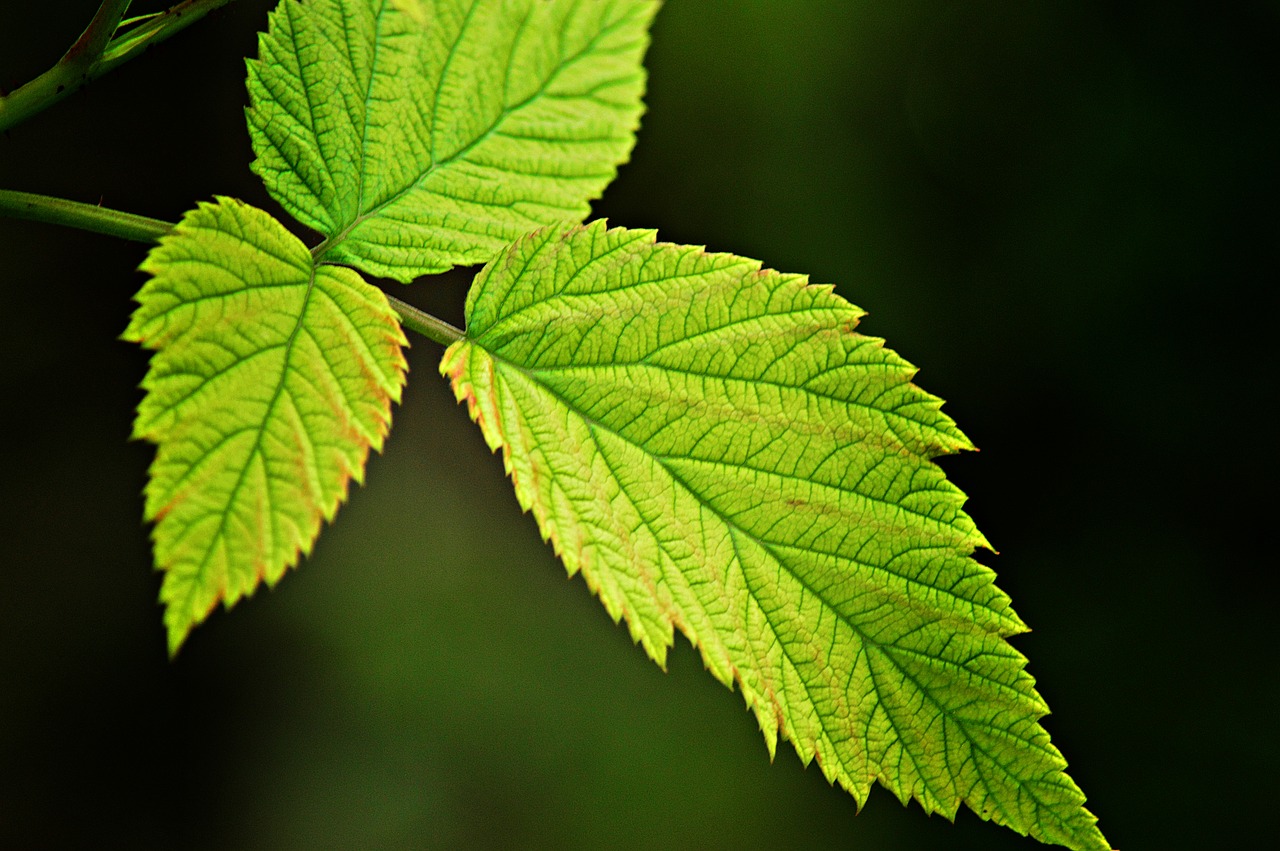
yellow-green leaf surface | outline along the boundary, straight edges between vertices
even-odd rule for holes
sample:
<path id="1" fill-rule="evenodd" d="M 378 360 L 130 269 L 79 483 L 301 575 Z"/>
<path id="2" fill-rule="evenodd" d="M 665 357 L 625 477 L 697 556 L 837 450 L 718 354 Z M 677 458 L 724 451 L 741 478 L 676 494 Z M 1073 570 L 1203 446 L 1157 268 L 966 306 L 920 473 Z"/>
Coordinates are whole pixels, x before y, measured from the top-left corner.
<path id="1" fill-rule="evenodd" d="M 468 336 L 448 349 L 441 366 L 494 450 L 500 449 L 520 501 L 562 557 L 660 664 L 678 628 L 696 645 L 714 676 L 741 689 L 773 752 L 779 732 L 861 802 L 877 780 L 902 798 L 952 818 L 962 801 L 982 816 L 1047 842 L 1088 850 L 1108 848 L 1039 719 L 1048 711 L 1008 636 L 1025 630 L 990 571 L 970 556 L 987 543 L 962 508 L 965 498 L 930 459 L 970 446 L 936 399 L 911 384 L 915 369 L 875 339 L 855 332 L 861 312 L 826 287 L 762 269 L 756 261 L 654 242 L 654 233 L 594 225 L 543 230 L 520 240 L 482 270 L 467 301 Z"/>
<path id="2" fill-rule="evenodd" d="M 370 447 L 380 449 L 405 378 L 404 337 L 384 295 L 347 268 L 314 265 L 306 247 L 268 214 L 230 198 L 193 209 L 150 253 L 141 268 L 153 276 L 137 295 L 139 305 L 123 337 L 154 350 L 135 424 L 135 436 L 158 444 L 146 491 L 146 517 L 154 522 L 155 564 L 165 572 L 161 593 L 171 653 L 220 600 L 229 606 L 264 581 L 271 585 L 312 546 L 323 520 L 332 519 L 352 479 L 360 480 Z"/>
<path id="3" fill-rule="evenodd" d="M 484 262 L 516 237 L 536 227 L 569 218 L 581 219 L 630 153 L 642 109 L 647 28 L 658 4 L 648 0 L 286 0 L 271 14 L 268 32 L 260 37 L 260 59 L 249 62 L 249 126 L 257 158 L 253 166 L 285 210 L 326 238 L 318 257 L 405 281 L 457 265 Z"/>

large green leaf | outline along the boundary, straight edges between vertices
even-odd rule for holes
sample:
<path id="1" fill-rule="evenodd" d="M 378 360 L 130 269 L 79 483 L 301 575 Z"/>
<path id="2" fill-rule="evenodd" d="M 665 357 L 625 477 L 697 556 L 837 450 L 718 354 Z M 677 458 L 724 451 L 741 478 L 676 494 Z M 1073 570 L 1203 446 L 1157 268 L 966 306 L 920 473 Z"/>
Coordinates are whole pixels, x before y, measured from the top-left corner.
<path id="1" fill-rule="evenodd" d="M 1025 630 L 990 571 L 970 557 L 985 541 L 961 507 L 965 497 L 929 459 L 970 446 L 934 398 L 910 383 L 915 369 L 876 340 L 853 331 L 861 312 L 825 287 L 762 269 L 755 261 L 654 242 L 654 232 L 605 228 L 597 223 L 585 228 L 545 229 L 522 239 L 482 270 L 467 301 L 468 336 L 448 349 L 441 366 L 494 450 L 500 449 L 522 506 L 532 512 L 572 574 L 580 571 L 614 618 L 625 618 L 633 636 L 661 664 L 677 627 L 695 644 L 715 677 L 740 688 L 773 750 L 779 732 L 862 802 L 877 779 L 901 798 L 953 817 L 960 803 L 1017 831 L 1077 849 L 1108 848 L 1039 719 L 1048 711 L 1006 636 Z"/>
<path id="2" fill-rule="evenodd" d="M 221 599 L 229 606 L 264 581 L 273 585 L 302 553 L 308 553 L 324 519 L 332 519 L 353 478 L 360 481 L 369 448 L 380 448 L 405 379 L 402 332 L 383 294 L 345 267 L 314 267 L 306 247 L 266 213 L 230 198 L 193 209 L 150 253 L 141 268 L 154 276 L 137 295 L 139 305 L 123 337 L 154 349 L 135 426 L 135 436 L 159 444 L 146 490 L 146 517 L 154 522 L 155 562 L 165 573 L 161 594 L 171 653 Z"/>
<path id="3" fill-rule="evenodd" d="M 569 218 L 581 219 L 630 153 L 642 108 L 647 28 L 658 4 L 650 0 L 286 0 L 271 14 L 268 32 L 260 36 L 260 59 L 249 62 L 249 126 L 257 158 L 254 167 L 286 211 L 327 237 L 317 256 L 404 281 L 462 264 L 483 262 L 516 237 L 536 227 Z"/>

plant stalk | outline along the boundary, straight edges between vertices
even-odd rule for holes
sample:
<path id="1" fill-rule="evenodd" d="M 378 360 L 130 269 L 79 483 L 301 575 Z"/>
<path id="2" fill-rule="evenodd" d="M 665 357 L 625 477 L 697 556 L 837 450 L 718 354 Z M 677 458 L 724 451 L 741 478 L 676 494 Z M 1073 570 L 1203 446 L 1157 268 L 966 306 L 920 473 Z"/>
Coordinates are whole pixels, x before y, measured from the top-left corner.
<path id="1" fill-rule="evenodd" d="M 116 32 L 132 0 L 104 0 L 83 33 L 52 68 L 0 99 L 0 133 L 10 129 L 81 88 L 86 84 L 139 54 L 152 43 L 159 43 L 233 0 L 184 0 L 161 14 L 151 17 L 122 33 Z"/>
<path id="2" fill-rule="evenodd" d="M 0 189 L 0 215 L 15 218 L 66 226 L 134 241 L 155 243 L 175 227 L 173 223 L 93 205 L 44 195 Z M 446 346 L 463 338 L 466 332 L 385 292 L 384 296 L 404 327 Z"/>
<path id="3" fill-rule="evenodd" d="M 62 225 L 134 241 L 155 242 L 174 227 L 172 223 L 98 206 L 37 194 L 0 189 L 0 215 L 52 224 Z"/>
<path id="4" fill-rule="evenodd" d="M 397 314 L 403 326 L 446 347 L 464 338 L 466 332 L 383 291 L 393 311 Z"/>

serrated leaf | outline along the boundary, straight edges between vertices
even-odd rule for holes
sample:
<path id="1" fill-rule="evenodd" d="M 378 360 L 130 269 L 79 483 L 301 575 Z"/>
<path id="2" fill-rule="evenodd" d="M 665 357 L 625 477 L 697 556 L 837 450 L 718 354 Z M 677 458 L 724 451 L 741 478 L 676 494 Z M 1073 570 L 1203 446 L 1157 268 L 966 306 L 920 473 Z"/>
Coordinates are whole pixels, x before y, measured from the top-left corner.
<path id="1" fill-rule="evenodd" d="M 696 645 L 714 676 L 741 689 L 773 752 L 779 732 L 862 803 L 874 781 L 951 819 L 962 801 L 982 816 L 1045 841 L 1088 850 L 1108 848 L 1039 719 L 1048 711 L 1006 636 L 1025 630 L 990 571 L 970 557 L 985 541 L 963 509 L 964 496 L 930 459 L 970 446 L 936 399 L 911 384 L 915 369 L 877 340 L 854 332 L 861 312 L 825 287 L 760 268 L 753 260 L 654 242 L 654 232 L 605 228 L 597 222 L 587 228 L 545 229 L 521 240 L 482 270 L 467 301 L 468 336 L 448 349 L 440 367 L 496 452 L 500 449 L 521 505 L 533 514 L 572 574 L 580 572 L 608 610 L 661 665 L 677 627 Z"/>
<path id="2" fill-rule="evenodd" d="M 630 153 L 642 108 L 647 29 L 658 4 L 649 0 L 284 0 L 271 15 L 268 32 L 260 37 L 258 60 L 249 62 L 249 126 L 257 159 L 254 164 L 274 198 L 294 217 L 327 237 L 317 256 L 403 281 L 461 264 L 482 263 L 515 238 L 536 227 L 569 218 L 581 219 Z"/>
<path id="3" fill-rule="evenodd" d="M 154 350 L 133 434 L 158 444 L 146 491 L 146 518 L 154 521 L 155 564 L 165 572 L 161 593 L 171 653 L 220 600 L 229 606 L 264 581 L 271 586 L 312 546 L 323 520 L 332 520 L 352 478 L 360 482 L 369 448 L 380 449 L 405 379 L 404 337 L 384 295 L 347 268 L 314 265 L 306 247 L 269 214 L 233 199 L 221 198 L 189 212 L 146 258 L 141 269 L 153 276 L 137 295 L 138 306 L 123 337 Z"/>

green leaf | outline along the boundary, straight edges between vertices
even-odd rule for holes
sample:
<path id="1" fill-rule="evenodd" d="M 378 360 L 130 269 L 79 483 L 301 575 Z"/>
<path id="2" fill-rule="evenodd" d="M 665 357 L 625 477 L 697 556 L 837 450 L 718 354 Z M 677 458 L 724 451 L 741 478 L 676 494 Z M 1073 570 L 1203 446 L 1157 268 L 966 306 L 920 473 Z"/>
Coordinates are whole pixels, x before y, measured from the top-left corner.
<path id="1" fill-rule="evenodd" d="M 316 256 L 403 281 L 461 264 L 480 263 L 530 229 L 569 218 L 580 220 L 629 155 L 642 108 L 647 29 L 658 4 L 648 0 L 286 0 L 271 14 L 268 32 L 260 37 L 260 59 L 249 62 L 249 126 L 257 159 L 253 165 L 273 195 L 291 215 L 327 237 Z"/>
<path id="2" fill-rule="evenodd" d="M 405 379 L 404 337 L 384 295 L 345 267 L 314 267 L 306 247 L 266 213 L 230 198 L 193 209 L 149 254 L 141 268 L 153 276 L 136 296 L 139 304 L 123 337 L 154 350 L 133 434 L 159 445 L 146 490 L 146 518 L 154 521 L 155 559 L 165 574 L 161 593 L 171 652 L 175 652 L 192 627 L 207 616 L 220 599 L 229 606 L 264 581 L 271 586 L 313 545 L 323 519 L 331 521 L 353 478 L 360 482 L 369 448 L 380 449 Z"/>
<path id="3" fill-rule="evenodd" d="M 1025 629 L 989 570 L 970 557 L 987 543 L 961 508 L 965 498 L 930 459 L 971 446 L 933 398 L 909 383 L 916 370 L 877 340 L 854 332 L 861 312 L 825 287 L 760 268 L 756 261 L 655 242 L 653 231 L 606 230 L 599 221 L 586 228 L 545 229 L 522 239 L 483 269 L 468 298 L 468 337 L 447 349 L 441 367 L 494 451 L 500 449 L 519 498 L 573 573 L 580 572 L 614 618 L 625 618 L 633 637 L 662 665 L 676 627 L 693 642 L 716 678 L 740 688 L 774 752 L 779 732 L 862 803 L 877 779 L 897 795 L 952 818 L 963 801 L 981 816 L 1044 840 L 1083 850 L 1108 847 L 1039 720 L 1047 711 L 1019 654 L 1004 638 Z"/>

